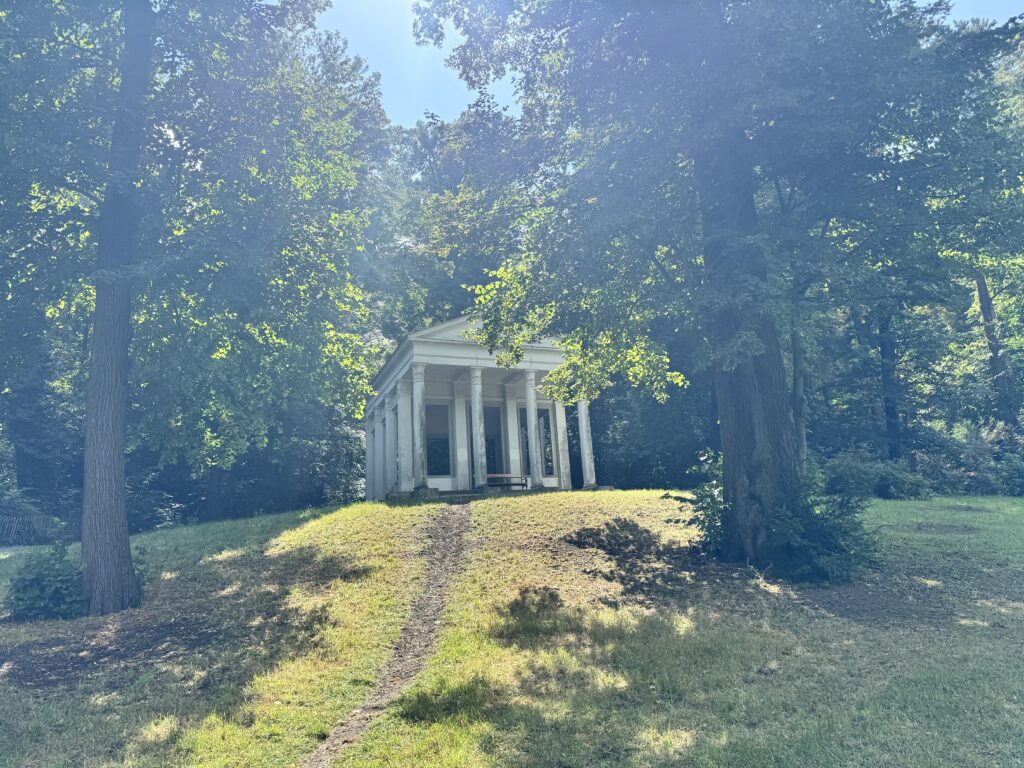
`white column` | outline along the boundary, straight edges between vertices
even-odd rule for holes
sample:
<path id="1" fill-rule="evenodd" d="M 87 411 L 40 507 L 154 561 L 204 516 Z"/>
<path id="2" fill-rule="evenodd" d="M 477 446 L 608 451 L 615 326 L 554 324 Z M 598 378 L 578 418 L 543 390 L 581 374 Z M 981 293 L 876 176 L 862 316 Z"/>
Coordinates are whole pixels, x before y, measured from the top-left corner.
<path id="1" fill-rule="evenodd" d="M 397 420 L 395 414 L 396 399 L 394 393 L 388 393 L 385 403 L 384 423 L 385 441 L 385 495 L 392 492 L 395 488 L 397 481 Z"/>
<path id="2" fill-rule="evenodd" d="M 584 488 L 596 488 L 596 480 L 594 464 L 594 458 L 588 401 L 580 400 L 577 405 L 579 425 L 579 435 L 582 464 L 583 482 Z"/>
<path id="3" fill-rule="evenodd" d="M 466 410 L 467 394 L 465 382 L 454 382 L 453 387 L 453 439 L 455 459 L 455 490 L 472 490 L 469 439 Z"/>
<path id="4" fill-rule="evenodd" d="M 487 477 L 485 433 L 482 387 L 482 369 L 478 367 L 471 367 L 470 372 L 471 404 L 471 418 L 473 449 L 474 486 L 479 489 L 487 486 Z"/>
<path id="5" fill-rule="evenodd" d="M 376 455 L 374 440 L 374 426 L 372 414 L 367 413 L 364 423 L 364 429 L 366 453 L 365 462 L 365 479 L 364 483 L 365 489 L 365 496 L 367 500 L 372 500 L 376 498 L 375 493 L 376 484 L 374 473 L 374 466 Z"/>
<path id="6" fill-rule="evenodd" d="M 386 442 L 384 418 L 384 414 L 378 410 L 375 422 L 374 432 L 375 460 L 375 498 L 382 500 L 386 497 L 387 490 L 386 485 Z"/>
<path id="7" fill-rule="evenodd" d="M 426 366 L 422 364 L 413 364 L 412 369 L 412 399 L 413 419 L 412 423 L 413 443 L 413 459 L 414 489 L 419 489 L 427 486 L 427 464 L 425 444 L 426 417 L 424 383 Z"/>
<path id="8" fill-rule="evenodd" d="M 554 402 L 554 410 L 555 422 L 553 426 L 557 449 L 556 454 L 558 481 L 558 487 L 562 490 L 571 490 L 572 486 L 570 469 L 567 424 L 564 404 L 560 402 Z"/>
<path id="9" fill-rule="evenodd" d="M 414 475 L 412 455 L 413 451 L 412 422 L 412 406 L 411 383 L 403 378 L 398 384 L 397 433 L 398 477 L 398 490 L 407 493 L 414 489 Z"/>
<path id="10" fill-rule="evenodd" d="M 536 396 L 536 371 L 524 371 L 524 378 L 529 461 L 529 474 L 532 488 L 539 488 L 543 486 L 543 459 L 538 432 L 538 414 Z"/>
<path id="11" fill-rule="evenodd" d="M 505 388 L 505 421 L 507 440 L 507 450 L 509 473 L 513 475 L 523 475 L 522 457 L 520 447 L 520 433 L 518 404 L 515 387 L 507 384 Z"/>

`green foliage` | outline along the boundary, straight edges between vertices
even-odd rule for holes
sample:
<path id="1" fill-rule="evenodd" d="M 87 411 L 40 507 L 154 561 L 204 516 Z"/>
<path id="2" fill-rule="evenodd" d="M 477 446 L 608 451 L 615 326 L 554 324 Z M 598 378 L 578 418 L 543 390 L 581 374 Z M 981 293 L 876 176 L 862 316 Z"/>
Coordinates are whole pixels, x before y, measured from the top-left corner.
<path id="1" fill-rule="evenodd" d="M 823 472 L 807 471 L 804 480 L 810 502 L 803 510 L 779 509 L 772 512 L 773 523 L 764 550 L 769 551 L 767 573 L 799 581 L 848 581 L 872 556 L 875 545 L 861 523 L 869 491 L 857 466 L 858 472 L 834 481 L 832 477 L 826 482 Z M 711 555 L 720 555 L 725 540 L 728 510 L 724 496 L 721 455 L 706 451 L 690 473 L 704 478 L 704 482 L 695 489 L 692 502 L 688 502 L 692 513 L 687 522 L 701 532 L 700 546 Z"/>
<path id="2" fill-rule="evenodd" d="M 665 403 L 659 403 L 647 393 L 621 382 L 606 391 L 590 408 L 597 471 L 602 483 L 621 489 L 642 488 L 690 488 L 701 483 L 701 478 L 687 474 L 687 470 L 697 462 L 699 454 L 709 445 L 715 444 L 717 436 L 713 418 L 710 388 L 706 372 L 699 372 L 685 389 L 675 391 Z M 672 350 L 681 359 L 687 359 L 694 352 L 690 350 Z M 569 415 L 570 429 L 575 430 L 575 420 Z"/>
<path id="3" fill-rule="evenodd" d="M 463 35 L 450 62 L 474 87 L 516 71 L 522 110 L 512 115 L 484 96 L 451 123 L 431 116 L 409 132 L 389 126 L 380 104 L 379 82 L 340 37 L 312 31 L 322 0 L 269 4 L 240 0 L 166 4 L 159 15 L 157 69 L 146 108 L 144 223 L 135 285 L 128 464 L 131 530 L 357 499 L 362 469 L 359 420 L 371 377 L 397 338 L 413 328 L 472 308 L 484 323 L 481 339 L 507 362 L 517 361 L 528 343 L 548 334 L 561 337 L 567 364 L 547 378 L 550 393 L 566 401 L 603 396 L 592 405 L 599 476 L 620 487 L 679 487 L 701 447 L 721 445 L 715 377 L 773 352 L 748 320 L 767 315 L 789 360 L 774 381 L 802 376 L 807 440 L 825 466 L 827 497 L 917 498 L 932 493 L 1024 493 L 1024 448 L 1011 407 L 1024 388 L 1024 189 L 1024 53 L 1017 26 L 948 25 L 942 4 L 863 0 L 722 3 L 424 1 L 418 5 L 419 36 L 438 43 L 451 23 Z M 12 2 L 0 15 L 0 77 L 5 140 L 0 147 L 0 454 L 0 489 L 0 522 L 0 541 L 35 541 L 77 529 L 97 210 L 102 202 L 122 28 L 116 1 Z M 721 281 L 712 278 L 698 166 L 724 146 L 737 146 L 749 162 L 755 225 L 734 242 L 738 256 Z M 853 517 L 809 489 L 815 503 L 768 511 L 778 556 L 844 550 L 822 527 Z M 698 495 L 706 540 L 716 541 L 721 489 L 707 484 Z M 737 317 L 734 333 L 712 334 L 712 317 Z M 803 339 L 802 374 L 784 340 Z M 991 288 L 991 308 L 982 307 L 978 278 Z"/>
<path id="4" fill-rule="evenodd" d="M 28 621 L 42 619 L 68 619 L 83 615 L 88 607 L 80 565 L 70 557 L 65 543 L 57 543 L 43 554 L 33 556 L 26 560 L 12 576 L 6 598 L 6 606 L 12 618 L 19 621 Z"/>
<path id="5" fill-rule="evenodd" d="M 786 509 L 775 511 L 768 545 L 768 573 L 797 581 L 846 581 L 852 578 L 862 566 L 870 560 L 874 547 L 871 537 L 862 525 L 862 515 L 866 502 L 865 498 L 849 495 L 820 494 L 815 483 L 808 488 L 809 505 L 797 511 Z"/>
<path id="6" fill-rule="evenodd" d="M 909 469 L 904 463 L 882 460 L 862 451 L 851 451 L 839 455 L 825 462 L 823 469 L 825 480 L 825 491 L 832 495 L 864 498 L 872 496 L 891 499 L 913 499 L 928 498 L 933 491 L 925 477 Z"/>
<path id="7" fill-rule="evenodd" d="M 299 0 L 272 7 L 244 0 L 188 1 L 163 7 L 156 20 L 156 71 L 146 100 L 142 226 L 138 263 L 132 269 L 134 300 L 128 458 L 131 526 L 135 531 L 227 509 L 223 475 L 258 495 L 238 501 L 251 512 L 350 497 L 361 470 L 355 461 L 332 462 L 352 441 L 338 435 L 359 419 L 369 382 L 390 342 L 380 332 L 376 259 L 394 232 L 381 232 L 393 180 L 393 133 L 381 108 L 378 80 L 339 36 L 313 30 L 322 0 Z M 17 0 L 0 14 L 0 69 L 5 140 L 0 148 L 0 198 L 4 199 L 0 268 L 0 424 L 18 459 L 13 481 L 29 501 L 78 529 L 82 454 L 82 421 L 92 311 L 97 212 L 103 196 L 122 31 L 119 3 L 77 0 L 45 5 Z"/>
<path id="8" fill-rule="evenodd" d="M 706 451 L 698 455 L 698 462 L 690 471 L 691 475 L 700 478 L 701 482 L 694 490 L 692 502 L 684 501 L 691 510 L 691 515 L 687 522 L 701 533 L 701 546 L 710 553 L 718 552 L 722 546 L 723 536 L 723 518 L 727 509 L 722 478 L 722 456 L 718 453 Z"/>
<path id="9" fill-rule="evenodd" d="M 724 493 L 737 508 L 722 516 L 729 548 L 776 568 L 815 577 L 843 570 L 836 562 L 859 548 L 851 505 L 818 498 L 814 488 L 799 488 L 784 377 L 803 378 L 806 436 L 827 457 L 858 444 L 895 463 L 878 466 L 872 488 L 888 495 L 915 495 L 921 486 L 912 458 L 922 423 L 942 410 L 960 419 L 968 406 L 989 415 L 994 403 L 966 402 L 968 393 L 989 397 L 995 376 L 986 376 L 984 347 L 968 375 L 971 387 L 950 387 L 935 364 L 964 357 L 956 346 L 981 328 L 965 328 L 959 311 L 969 303 L 968 263 L 954 251 L 1006 253 L 1020 242 L 1019 146 L 1001 138 L 993 75 L 1019 29 L 946 25 L 944 4 L 815 0 L 799 3 L 474 3 L 463 0 L 429 0 L 418 7 L 421 39 L 439 44 L 449 23 L 464 35 L 450 60 L 473 86 L 517 71 L 522 115 L 503 137 L 465 133 L 448 151 L 472 162 L 458 180 L 459 203 L 443 212 L 435 230 L 492 255 L 485 282 L 474 290 L 484 343 L 514 363 L 529 342 L 547 334 L 563 337 L 567 364 L 548 379 L 552 392 L 562 399 L 590 398 L 620 383 L 643 387 L 660 401 L 711 368 L 718 413 L 707 420 L 723 424 L 721 447 L 736 454 Z M 473 160 L 485 148 L 517 162 L 479 180 L 472 172 Z M 781 364 L 785 333 L 806 338 L 808 353 L 797 372 L 795 349 L 787 372 Z M 690 335 L 705 343 L 698 354 L 680 355 L 678 339 Z M 472 107 L 459 124 L 488 120 L 489 106 Z M 767 530 L 764 558 L 753 544 Z M 743 423 L 748 407 L 762 419 Z M 644 435 L 656 442 L 664 428 Z"/>
<path id="10" fill-rule="evenodd" d="M 919 470 L 936 493 L 984 495 L 1019 495 L 1023 487 L 1017 471 L 1024 458 L 1024 441 L 1019 430 L 997 421 L 986 420 L 976 423 L 961 421 L 950 426 L 940 425 L 929 428 L 919 437 L 920 447 L 913 457 Z"/>

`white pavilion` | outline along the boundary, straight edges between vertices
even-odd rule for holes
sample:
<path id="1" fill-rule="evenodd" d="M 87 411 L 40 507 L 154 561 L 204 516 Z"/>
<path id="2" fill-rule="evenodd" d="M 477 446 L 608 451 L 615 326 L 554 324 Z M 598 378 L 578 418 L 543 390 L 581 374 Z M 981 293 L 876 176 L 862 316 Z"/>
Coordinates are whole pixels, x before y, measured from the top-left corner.
<path id="1" fill-rule="evenodd" d="M 537 388 L 549 372 L 563 363 L 563 356 L 552 340 L 526 346 L 522 361 L 514 368 L 500 367 L 491 352 L 465 336 L 478 326 L 464 317 L 413 333 L 393 353 L 372 383 L 375 393 L 366 406 L 366 498 L 379 500 L 442 492 L 479 492 L 498 489 L 572 489 L 565 407 L 561 402 L 543 398 Z M 596 487 L 588 404 L 582 400 L 577 406 L 583 488 Z"/>

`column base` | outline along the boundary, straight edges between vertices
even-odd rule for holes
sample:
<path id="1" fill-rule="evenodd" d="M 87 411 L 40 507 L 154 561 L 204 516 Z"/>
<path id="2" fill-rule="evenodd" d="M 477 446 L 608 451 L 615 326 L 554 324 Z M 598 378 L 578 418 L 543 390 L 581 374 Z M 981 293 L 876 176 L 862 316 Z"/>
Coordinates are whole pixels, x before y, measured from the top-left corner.
<path id="1" fill-rule="evenodd" d="M 432 499 L 439 498 L 440 494 L 438 490 L 434 488 L 425 485 L 415 489 L 411 493 L 410 497 L 416 499 Z"/>

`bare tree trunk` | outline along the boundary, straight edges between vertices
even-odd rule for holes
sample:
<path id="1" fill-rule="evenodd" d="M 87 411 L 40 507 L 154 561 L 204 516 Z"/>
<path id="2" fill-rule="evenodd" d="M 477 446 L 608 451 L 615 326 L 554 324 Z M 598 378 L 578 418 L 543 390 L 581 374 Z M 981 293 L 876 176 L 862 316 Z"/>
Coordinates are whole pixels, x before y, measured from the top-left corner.
<path id="1" fill-rule="evenodd" d="M 903 431 L 900 416 L 900 387 L 897 371 L 897 354 L 895 338 L 892 327 L 893 314 L 886 311 L 879 320 L 877 340 L 881 364 L 881 379 L 882 397 L 888 456 L 892 460 L 900 459 L 904 453 Z"/>
<path id="2" fill-rule="evenodd" d="M 1001 420 L 1014 426 L 1019 426 L 1019 414 L 1021 407 L 1021 397 L 1010 359 L 1001 341 L 998 322 L 990 291 L 985 276 L 979 272 L 976 276 L 977 291 L 983 322 L 984 331 L 990 354 L 989 364 L 993 379 L 998 415 Z"/>
<path id="3" fill-rule="evenodd" d="M 801 471 L 805 470 L 807 457 L 806 399 L 805 392 L 807 375 L 804 342 L 802 333 L 797 324 L 799 319 L 794 316 L 794 324 L 791 334 L 792 378 L 791 401 L 793 413 L 798 467 Z"/>
<path id="4" fill-rule="evenodd" d="M 120 64 L 120 90 L 110 149 L 109 176 L 97 223 L 98 242 L 95 309 L 85 416 L 85 466 L 83 495 L 82 550 L 85 579 L 90 601 L 90 614 L 103 614 L 138 605 L 142 593 L 131 559 L 126 513 L 125 426 L 129 396 L 128 383 L 132 293 L 131 276 L 126 273 L 135 256 L 143 210 L 136 184 L 140 176 L 145 132 L 144 104 L 152 72 L 154 13 L 149 0 L 123 0 L 124 43 Z"/>
<path id="5" fill-rule="evenodd" d="M 768 540 L 778 514 L 787 509 L 793 513 L 806 505 L 801 486 L 787 378 L 776 328 L 764 295 L 767 288 L 767 260 L 762 250 L 747 238 L 757 231 L 757 214 L 754 199 L 753 165 L 748 156 L 743 134 L 720 143 L 698 159 L 696 177 L 700 196 L 706 276 L 708 337 L 716 354 L 714 366 L 714 392 L 718 406 L 723 465 L 724 493 L 728 508 L 723 518 L 724 539 L 721 553 L 724 558 L 767 566 L 780 553 L 772 551 Z"/>

